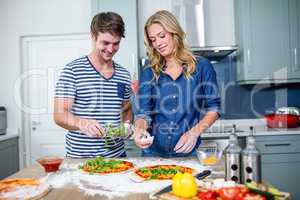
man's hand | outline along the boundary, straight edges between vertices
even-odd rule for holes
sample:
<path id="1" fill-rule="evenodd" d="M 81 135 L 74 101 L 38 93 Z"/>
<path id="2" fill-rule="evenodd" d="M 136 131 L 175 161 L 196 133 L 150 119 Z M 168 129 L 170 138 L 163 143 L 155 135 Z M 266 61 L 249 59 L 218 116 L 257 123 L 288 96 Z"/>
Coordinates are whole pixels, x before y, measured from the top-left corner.
<path id="1" fill-rule="evenodd" d="M 134 140 L 137 146 L 138 146 L 143 149 L 150 147 L 152 145 L 154 137 L 149 134 L 146 130 L 142 129 L 136 129 L 135 132 Z"/>
<path id="2" fill-rule="evenodd" d="M 101 137 L 105 136 L 105 131 L 101 125 L 95 120 L 83 119 L 85 120 L 81 120 L 80 123 L 79 127 L 80 131 L 87 135 L 87 136 L 92 137 Z"/>
<path id="3" fill-rule="evenodd" d="M 186 132 L 181 136 L 174 149 L 175 152 L 178 153 L 188 153 L 192 151 L 196 144 L 198 139 L 199 135 L 190 132 Z"/>

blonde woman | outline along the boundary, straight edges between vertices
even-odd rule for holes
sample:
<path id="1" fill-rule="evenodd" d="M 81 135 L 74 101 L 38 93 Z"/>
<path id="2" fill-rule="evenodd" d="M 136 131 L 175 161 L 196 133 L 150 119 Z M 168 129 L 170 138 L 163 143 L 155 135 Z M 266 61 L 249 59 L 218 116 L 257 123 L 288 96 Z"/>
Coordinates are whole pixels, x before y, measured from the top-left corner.
<path id="1" fill-rule="evenodd" d="M 147 156 L 158 156 L 169 157 L 194 155 L 194 149 L 201 143 L 200 135 L 219 118 L 220 102 L 216 78 L 216 74 L 213 67 L 207 59 L 199 57 L 197 59 L 188 48 L 185 42 L 185 34 L 174 15 L 167 11 L 163 10 L 157 12 L 150 17 L 147 21 L 144 28 L 145 43 L 150 62 L 150 66 L 144 69 L 141 74 L 140 85 L 137 97 L 138 110 L 135 114 L 135 125 L 136 129 L 135 142 L 139 147 L 143 149 L 142 155 Z"/>

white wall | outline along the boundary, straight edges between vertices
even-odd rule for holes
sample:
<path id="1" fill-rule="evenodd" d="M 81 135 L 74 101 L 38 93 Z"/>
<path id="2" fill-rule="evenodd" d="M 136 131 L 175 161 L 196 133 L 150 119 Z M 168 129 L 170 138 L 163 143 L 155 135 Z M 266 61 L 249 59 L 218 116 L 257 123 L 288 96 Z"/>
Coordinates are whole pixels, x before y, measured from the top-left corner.
<path id="1" fill-rule="evenodd" d="M 8 113 L 8 128 L 12 130 L 16 130 L 21 128 L 21 112 L 16 103 L 14 95 L 14 83 L 21 73 L 21 65 L 20 36 L 53 34 L 78 33 L 89 32 L 89 28 L 91 17 L 91 3 L 87 0 L 33 0 L 1 0 L 0 3 L 0 71 L 0 106 L 6 106 Z"/>

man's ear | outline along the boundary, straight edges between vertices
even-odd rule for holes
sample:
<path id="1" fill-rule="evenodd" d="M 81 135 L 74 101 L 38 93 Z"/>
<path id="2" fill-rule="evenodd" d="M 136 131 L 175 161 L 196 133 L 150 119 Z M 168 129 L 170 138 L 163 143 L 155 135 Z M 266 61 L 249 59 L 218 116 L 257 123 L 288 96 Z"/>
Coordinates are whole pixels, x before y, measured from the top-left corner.
<path id="1" fill-rule="evenodd" d="M 92 41 L 96 42 L 97 38 L 97 36 L 95 35 L 96 34 L 90 33 L 90 38 L 91 36 Z"/>

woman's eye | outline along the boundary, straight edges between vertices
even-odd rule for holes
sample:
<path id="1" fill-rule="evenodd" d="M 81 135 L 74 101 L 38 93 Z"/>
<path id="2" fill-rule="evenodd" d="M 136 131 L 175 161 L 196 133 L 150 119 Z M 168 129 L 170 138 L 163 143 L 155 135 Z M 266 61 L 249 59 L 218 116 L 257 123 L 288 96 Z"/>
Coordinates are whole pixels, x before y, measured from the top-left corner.
<path id="1" fill-rule="evenodd" d="M 160 38 L 164 38 L 166 34 L 163 33 L 159 35 Z"/>

